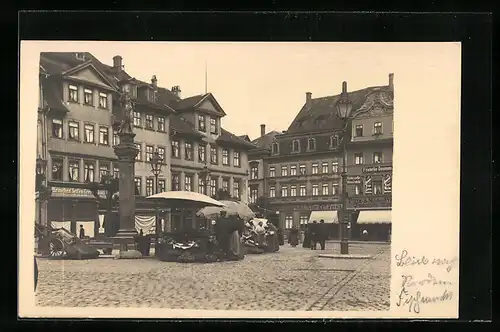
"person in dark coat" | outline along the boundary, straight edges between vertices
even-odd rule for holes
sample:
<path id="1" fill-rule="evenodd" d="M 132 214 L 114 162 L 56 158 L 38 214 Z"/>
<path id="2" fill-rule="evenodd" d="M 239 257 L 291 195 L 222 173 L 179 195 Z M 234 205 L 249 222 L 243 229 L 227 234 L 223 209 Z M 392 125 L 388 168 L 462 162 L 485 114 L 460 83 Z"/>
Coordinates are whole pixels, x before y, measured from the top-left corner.
<path id="1" fill-rule="evenodd" d="M 297 228 L 295 225 L 291 228 L 288 242 L 292 247 L 296 247 L 297 246 L 299 241 L 298 240 L 299 233 Z"/>
<path id="2" fill-rule="evenodd" d="M 83 225 L 80 225 L 79 233 L 79 237 L 80 239 L 84 239 L 85 237 L 85 228 L 84 230 Z"/>
<path id="3" fill-rule="evenodd" d="M 305 225 L 304 239 L 303 244 L 303 248 L 311 248 L 311 231 L 310 226 L 312 225 Z"/>
<path id="4" fill-rule="evenodd" d="M 328 229 L 328 225 L 326 224 L 325 224 L 323 219 L 321 219 L 318 226 L 319 230 L 319 237 L 318 235 L 321 250 L 325 250 L 325 246 L 329 231 Z"/>
<path id="5" fill-rule="evenodd" d="M 278 228 L 277 232 L 278 236 L 279 246 L 284 245 L 284 236 L 282 228 Z"/>
<path id="6" fill-rule="evenodd" d="M 319 241 L 319 235 L 318 224 L 316 220 L 314 220 L 310 228 L 311 246 L 311 250 L 315 250 L 317 249 L 317 245 Z"/>

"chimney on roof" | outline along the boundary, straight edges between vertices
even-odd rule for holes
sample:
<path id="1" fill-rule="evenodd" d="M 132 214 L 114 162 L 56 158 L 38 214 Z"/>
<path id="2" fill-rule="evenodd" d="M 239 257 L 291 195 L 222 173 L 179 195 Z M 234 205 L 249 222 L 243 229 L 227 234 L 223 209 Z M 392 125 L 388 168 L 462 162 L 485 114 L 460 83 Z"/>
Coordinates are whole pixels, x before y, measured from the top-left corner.
<path id="1" fill-rule="evenodd" d="M 113 70 L 114 68 L 116 72 L 120 72 L 122 70 L 123 66 L 122 61 L 122 57 L 119 55 L 117 55 L 113 57 Z"/>
<path id="2" fill-rule="evenodd" d="M 151 79 L 151 84 L 152 84 L 154 88 L 157 88 L 157 80 L 156 75 L 153 75 Z"/>
<path id="3" fill-rule="evenodd" d="M 394 88 L 394 73 L 390 73 L 389 76 L 389 86 L 392 91 Z"/>
<path id="4" fill-rule="evenodd" d="M 261 124 L 260 126 L 261 132 L 261 136 L 264 136 L 266 133 L 266 126 L 265 124 Z"/>
<path id="5" fill-rule="evenodd" d="M 306 92 L 306 104 L 310 104 L 312 97 L 312 93 L 310 92 Z"/>
<path id="6" fill-rule="evenodd" d="M 171 92 L 175 94 L 180 100 L 181 98 L 181 91 L 180 86 L 176 85 L 178 86 L 174 86 L 171 88 Z"/>

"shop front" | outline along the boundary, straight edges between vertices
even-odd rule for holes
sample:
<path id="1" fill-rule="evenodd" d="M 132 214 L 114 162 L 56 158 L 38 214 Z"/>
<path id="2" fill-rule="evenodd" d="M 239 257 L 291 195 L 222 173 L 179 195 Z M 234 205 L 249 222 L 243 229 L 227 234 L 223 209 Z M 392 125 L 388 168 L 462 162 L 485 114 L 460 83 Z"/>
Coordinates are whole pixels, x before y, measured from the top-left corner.
<path id="1" fill-rule="evenodd" d="M 391 212 L 392 200 L 392 195 L 388 194 L 388 195 L 353 197 L 348 199 L 348 209 L 353 212 L 358 212 L 356 218 L 356 214 L 353 214 L 352 227 L 351 235 L 353 240 L 380 241 L 390 241 L 392 229 L 392 216 Z"/>

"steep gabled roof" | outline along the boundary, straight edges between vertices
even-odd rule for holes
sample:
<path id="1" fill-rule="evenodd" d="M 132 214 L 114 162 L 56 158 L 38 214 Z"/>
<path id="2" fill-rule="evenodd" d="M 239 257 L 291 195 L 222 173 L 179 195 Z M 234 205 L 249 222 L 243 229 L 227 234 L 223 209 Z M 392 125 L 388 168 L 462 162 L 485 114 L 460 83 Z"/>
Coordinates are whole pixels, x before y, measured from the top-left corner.
<path id="1" fill-rule="evenodd" d="M 291 134 L 324 130 L 332 130 L 341 129 L 343 125 L 343 121 L 337 117 L 336 103 L 341 95 L 336 95 L 334 96 L 330 96 L 311 99 L 311 102 L 304 105 L 287 130 L 287 134 Z M 389 88 L 385 86 L 378 86 L 376 87 L 370 87 L 355 91 L 349 92 L 349 98 L 353 103 L 353 111 L 359 109 L 364 103 L 368 95 L 374 91 Z"/>
<path id="2" fill-rule="evenodd" d="M 49 79 L 43 79 L 41 83 L 42 83 L 43 93 L 43 97 L 45 104 L 43 107 L 47 107 L 54 110 L 66 112 L 70 112 L 66 106 L 63 102 L 63 97 L 61 93 L 61 90 L 57 84 L 53 81 Z"/>
<path id="3" fill-rule="evenodd" d="M 274 142 L 275 136 L 281 134 L 277 131 L 272 131 L 252 141 L 251 143 L 258 147 L 260 149 L 269 149 L 271 148 L 271 144 Z"/>
<path id="4" fill-rule="evenodd" d="M 216 142 L 223 143 L 229 143 L 237 145 L 245 149 L 255 149 L 256 147 L 255 145 L 240 138 L 236 135 L 222 128 L 221 129 L 221 133 L 219 137 L 217 138 Z"/>
<path id="5" fill-rule="evenodd" d="M 198 95 L 192 96 L 176 101 L 172 106 L 177 110 L 183 110 L 193 108 L 197 106 L 208 94 L 201 94 L 203 95 Z"/>
<path id="6" fill-rule="evenodd" d="M 248 142 L 252 142 L 251 141 L 248 135 L 240 135 L 237 137 Z"/>
<path id="7" fill-rule="evenodd" d="M 192 135 L 198 137 L 204 137 L 204 135 L 197 131 L 195 129 L 194 125 L 188 121 L 178 114 L 173 114 L 169 116 L 170 126 L 171 129 L 179 133 L 187 134 Z"/>

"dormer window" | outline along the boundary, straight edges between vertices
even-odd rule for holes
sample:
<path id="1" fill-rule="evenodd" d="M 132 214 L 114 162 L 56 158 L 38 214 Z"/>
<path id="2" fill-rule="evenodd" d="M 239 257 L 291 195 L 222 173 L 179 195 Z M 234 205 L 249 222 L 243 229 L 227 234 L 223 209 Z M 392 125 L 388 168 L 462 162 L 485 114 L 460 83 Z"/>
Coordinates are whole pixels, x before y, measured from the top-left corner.
<path id="1" fill-rule="evenodd" d="M 86 57 L 85 59 L 85 53 L 79 52 L 78 51 L 75 55 L 78 60 L 80 60 L 85 61 Z"/>
<path id="2" fill-rule="evenodd" d="M 330 138 L 330 146 L 331 148 L 335 148 L 338 147 L 339 143 L 340 143 L 340 139 L 338 135 L 332 135 Z"/>
<path id="3" fill-rule="evenodd" d="M 206 132 L 206 120 L 204 115 L 198 115 L 198 130 L 204 132 Z"/>
<path id="4" fill-rule="evenodd" d="M 272 145 L 272 154 L 278 154 L 279 152 L 279 146 L 277 142 L 274 142 Z"/>
<path id="5" fill-rule="evenodd" d="M 292 152 L 299 152 L 300 150 L 300 144 L 299 140 L 294 140 L 292 143 Z"/>
<path id="6" fill-rule="evenodd" d="M 217 125 L 217 119 L 213 117 L 211 117 L 210 120 L 210 130 L 211 134 L 218 134 Z"/>
<path id="7" fill-rule="evenodd" d="M 310 138 L 308 141 L 308 150 L 311 151 L 315 150 L 316 148 L 316 142 L 314 138 Z"/>

